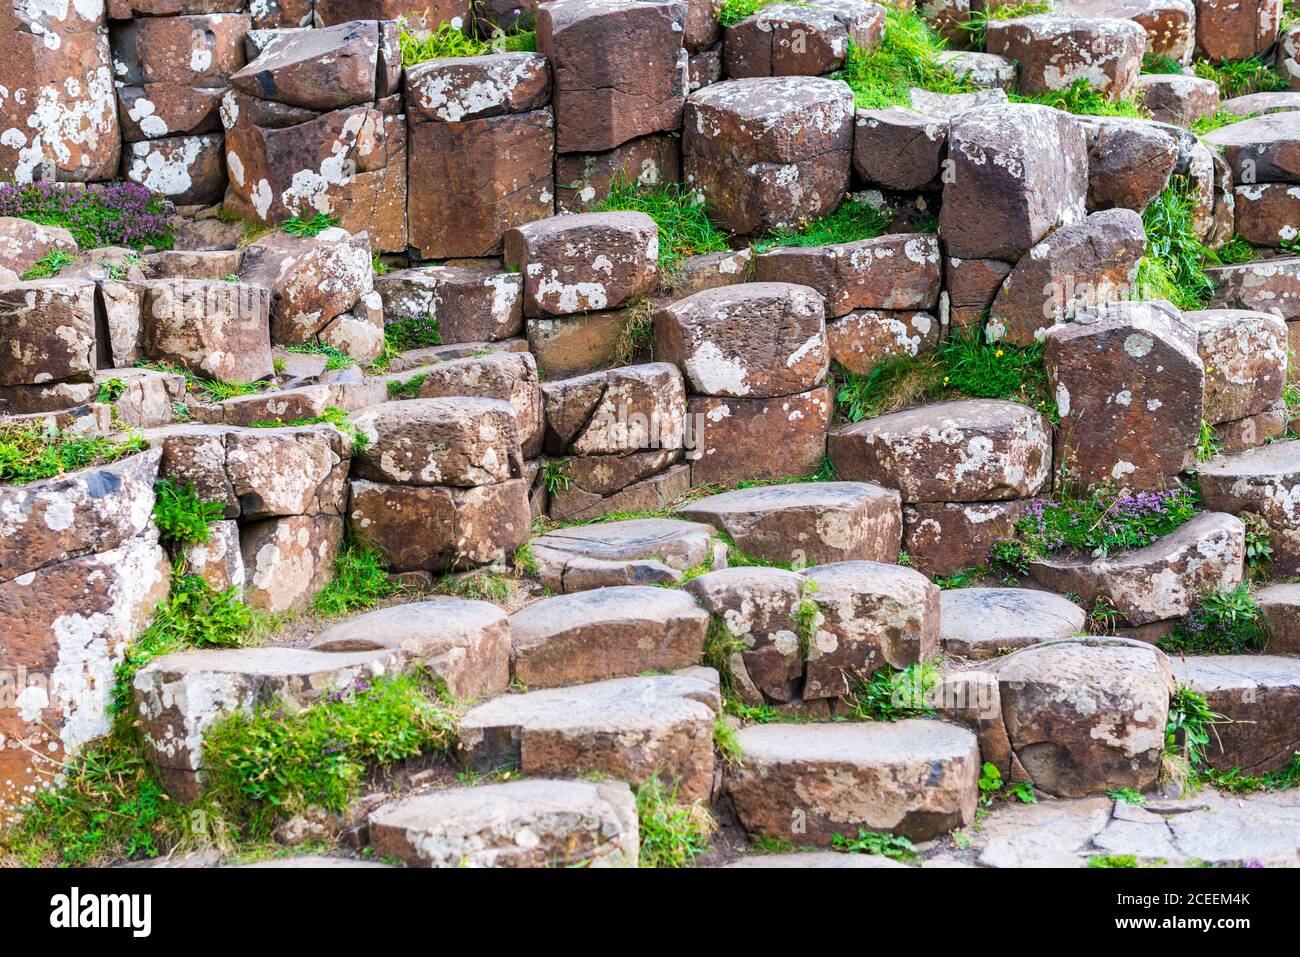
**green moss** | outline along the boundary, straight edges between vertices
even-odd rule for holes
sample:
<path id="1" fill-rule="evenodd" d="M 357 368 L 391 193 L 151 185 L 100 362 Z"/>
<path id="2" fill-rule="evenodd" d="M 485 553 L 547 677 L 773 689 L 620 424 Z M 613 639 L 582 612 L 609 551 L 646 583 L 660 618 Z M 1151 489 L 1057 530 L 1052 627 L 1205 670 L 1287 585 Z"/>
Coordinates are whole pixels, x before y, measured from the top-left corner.
<path id="1" fill-rule="evenodd" d="M 0 484 L 18 485 L 58 476 L 87 467 L 107 464 L 146 449 L 148 445 L 142 437 L 134 435 L 122 440 L 116 440 L 106 437 L 45 428 L 31 423 L 0 424 Z"/>

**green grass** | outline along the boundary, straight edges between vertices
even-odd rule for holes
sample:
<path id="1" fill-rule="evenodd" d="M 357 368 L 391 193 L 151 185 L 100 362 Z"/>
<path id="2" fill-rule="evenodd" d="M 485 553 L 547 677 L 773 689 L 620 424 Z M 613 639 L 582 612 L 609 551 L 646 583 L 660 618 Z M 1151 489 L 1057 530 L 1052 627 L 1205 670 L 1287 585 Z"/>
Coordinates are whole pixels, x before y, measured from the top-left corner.
<path id="1" fill-rule="evenodd" d="M 611 184 L 609 193 L 592 211 L 637 211 L 647 215 L 658 225 L 659 265 L 661 270 L 670 275 L 678 271 L 687 257 L 699 254 L 728 251 L 729 247 L 726 234 L 717 228 L 708 217 L 707 208 L 690 190 L 678 183 L 667 183 L 650 186 L 640 186 L 619 175 Z"/>
<path id="2" fill-rule="evenodd" d="M 768 238 L 755 243 L 753 247 L 755 252 L 762 253 L 777 247 L 813 247 L 871 239 L 884 234 L 890 222 L 890 215 L 869 205 L 852 200 L 845 200 L 834 212 L 810 222 L 798 230 L 778 230 Z"/>
<path id="3" fill-rule="evenodd" d="M 1141 69 L 1142 74 L 1181 74 L 1185 72 L 1183 65 L 1177 60 L 1165 54 L 1155 54 L 1148 51 L 1143 57 Z"/>
<path id="4" fill-rule="evenodd" d="M 999 6 L 991 10 L 970 10 L 967 21 L 956 24 L 966 34 L 968 39 L 967 47 L 972 50 L 981 51 L 986 50 L 986 34 L 989 23 L 1038 14 L 1051 12 L 1053 5 L 1049 2 L 1034 2 L 1029 2 Z"/>
<path id="5" fill-rule="evenodd" d="M 312 237 L 338 224 L 338 219 L 331 215 L 323 213 L 317 213 L 309 217 L 292 216 L 282 222 L 280 227 L 283 231 L 292 235 Z"/>
<path id="6" fill-rule="evenodd" d="M 326 370 L 332 370 L 345 368 L 355 364 L 356 360 L 350 355 L 334 346 L 316 341 L 286 346 L 285 351 L 289 353 L 323 355 L 326 359 Z"/>
<path id="7" fill-rule="evenodd" d="M 727 720 L 726 716 L 720 714 L 714 717 L 713 734 L 714 748 L 726 767 L 738 767 L 744 765 L 744 753 L 736 730 Z"/>
<path id="8" fill-rule="evenodd" d="M 1204 309 L 1216 287 L 1205 268 L 1222 265 L 1218 256 L 1201 242 L 1194 225 L 1194 201 L 1190 185 L 1185 177 L 1175 176 L 1168 187 L 1149 205 L 1142 215 L 1147 241 L 1146 253 L 1140 262 L 1135 297 L 1144 300 L 1166 299 L 1182 310 Z"/>
<path id="9" fill-rule="evenodd" d="M 423 382 L 428 376 L 428 372 L 416 374 L 406 380 L 390 380 L 387 384 L 387 390 L 388 398 L 392 400 L 418 397 Z"/>
<path id="10" fill-rule="evenodd" d="M 329 424 L 347 436 L 351 440 L 354 454 L 364 452 L 369 445 L 370 440 L 368 436 L 350 421 L 349 414 L 346 410 L 335 406 L 327 406 L 322 415 L 313 417 L 301 418 L 286 422 L 282 420 L 258 420 L 250 423 L 250 427 L 265 428 L 300 427 L 321 424 Z"/>
<path id="11" fill-rule="evenodd" d="M 198 544 L 209 540 L 209 524 L 223 517 L 223 505 L 218 502 L 200 500 L 192 484 L 179 484 L 172 479 L 164 478 L 155 483 L 155 503 L 153 509 L 153 520 L 163 540 L 181 545 Z"/>
<path id="12" fill-rule="evenodd" d="M 867 677 L 858 676 L 845 699 L 851 719 L 863 721 L 897 721 L 905 718 L 933 716 L 936 711 L 926 703 L 926 697 L 940 679 L 938 671 L 929 663 L 916 662 L 899 671 L 886 665 Z"/>
<path id="13" fill-rule="evenodd" d="M 399 352 L 413 349 L 439 346 L 443 344 L 440 334 L 438 320 L 428 314 L 396 320 L 387 324 L 385 328 L 385 344 Z"/>
<path id="14" fill-rule="evenodd" d="M 636 799 L 640 829 L 640 847 L 639 866 L 645 868 L 680 868 L 690 866 L 696 858 L 708 850 L 708 841 L 716 826 L 707 809 L 695 804 L 682 805 L 677 802 L 677 787 L 663 784 L 656 775 L 636 788 Z"/>
<path id="15" fill-rule="evenodd" d="M 1145 805 L 1146 801 L 1146 797 L 1138 789 L 1129 787 L 1129 788 L 1112 789 L 1107 791 L 1107 796 L 1111 799 L 1139 807 Z"/>
<path id="16" fill-rule="evenodd" d="M 187 392 L 197 397 L 200 401 L 214 403 L 237 397 L 259 394 L 272 386 L 267 382 L 228 382 L 202 377 L 185 368 L 172 363 L 141 360 L 136 363 L 136 367 L 181 375 L 185 380 Z"/>
<path id="17" fill-rule="evenodd" d="M 1285 767 L 1259 775 L 1247 775 L 1238 767 L 1223 771 L 1203 767 L 1197 774 L 1197 782 L 1208 784 L 1220 790 L 1231 793 L 1242 793 L 1287 790 L 1300 786 L 1300 755 L 1296 755 Z"/>
<path id="18" fill-rule="evenodd" d="M 335 562 L 334 577 L 313 599 L 312 609 L 316 614 L 327 617 L 335 617 L 372 608 L 380 601 L 397 593 L 402 587 L 389 579 L 387 566 L 381 549 L 372 543 L 356 538 L 349 534 L 344 540 Z"/>
<path id="19" fill-rule="evenodd" d="M 832 842 L 833 849 L 841 852 L 880 855 L 897 861 L 909 863 L 920 860 L 920 855 L 913 843 L 906 837 L 859 828 L 856 836 L 851 838 L 838 834 L 833 835 Z"/>
<path id="20" fill-rule="evenodd" d="M 722 27 L 732 26 L 746 19 L 765 7 L 780 0 L 723 0 L 717 11 L 717 18 Z"/>
<path id="21" fill-rule="evenodd" d="M 100 382 L 95 401 L 101 403 L 111 404 L 117 401 L 126 390 L 126 384 L 122 379 L 114 377 Z"/>
<path id="22" fill-rule="evenodd" d="M 1234 589 L 1214 591 L 1202 596 L 1189 614 L 1179 621 L 1171 634 L 1158 640 L 1156 645 L 1168 653 L 1204 655 L 1209 654 L 1238 654 L 1262 650 L 1268 639 L 1266 620 L 1246 582 Z"/>
<path id="23" fill-rule="evenodd" d="M 1200 138 L 1217 129 L 1240 122 L 1246 119 L 1252 118 L 1258 114 L 1237 115 L 1221 108 L 1213 114 L 1201 117 L 1193 121 L 1190 130 Z"/>
<path id="24" fill-rule="evenodd" d="M 536 36 L 534 31 L 523 31 L 507 35 L 503 34 L 489 42 L 470 37 L 448 23 L 443 23 L 426 37 L 404 30 L 400 33 L 399 42 L 403 67 L 408 67 L 433 59 L 457 57 L 474 57 L 499 52 L 536 52 Z"/>
<path id="25" fill-rule="evenodd" d="M 929 26 L 920 14 L 887 6 L 887 16 L 883 41 L 877 50 L 869 52 L 850 43 L 844 66 L 835 76 L 845 81 L 853 89 L 856 107 L 864 109 L 877 109 L 909 104 L 912 86 L 939 93 L 961 93 L 974 91 L 976 87 L 968 81 L 956 77 L 935 59 L 945 48 L 945 42 Z"/>
<path id="26" fill-rule="evenodd" d="M 32 281 L 54 277 L 66 266 L 73 264 L 76 260 L 76 256 L 63 250 L 54 250 L 40 259 L 20 276 L 21 281 Z"/>
<path id="27" fill-rule="evenodd" d="M 1208 745 L 1213 726 L 1226 720 L 1224 716 L 1210 709 L 1205 697 L 1184 684 L 1179 684 L 1170 699 L 1164 745 L 1165 755 L 1181 763 L 1193 775 L 1203 767 L 1205 749 Z"/>
<path id="28" fill-rule="evenodd" d="M 1030 96 L 1011 94 L 1009 98 L 1013 102 L 1045 105 L 1077 115 L 1140 118 L 1149 118 L 1149 114 L 1132 98 L 1112 101 L 1093 88 L 1085 78 L 1078 78 L 1066 89 Z"/>
<path id="29" fill-rule="evenodd" d="M 1227 61 L 1215 64 L 1200 58 L 1192 65 L 1196 76 L 1212 80 L 1219 86 L 1221 97 L 1227 99 L 1259 92 L 1276 92 L 1288 89 L 1287 81 L 1265 61 L 1258 57 L 1243 60 Z"/>
<path id="30" fill-rule="evenodd" d="M 1087 860 L 1087 867 L 1095 869 L 1138 868 L 1138 859 L 1136 855 L 1119 855 L 1110 853 L 1103 855 L 1092 855 Z"/>
<path id="31" fill-rule="evenodd" d="M 54 429 L 48 429 L 29 423 L 0 424 L 0 484 L 18 485 L 62 475 L 87 467 L 107 464 L 147 449 L 147 444 L 141 436 L 133 435 L 121 440 Z"/>

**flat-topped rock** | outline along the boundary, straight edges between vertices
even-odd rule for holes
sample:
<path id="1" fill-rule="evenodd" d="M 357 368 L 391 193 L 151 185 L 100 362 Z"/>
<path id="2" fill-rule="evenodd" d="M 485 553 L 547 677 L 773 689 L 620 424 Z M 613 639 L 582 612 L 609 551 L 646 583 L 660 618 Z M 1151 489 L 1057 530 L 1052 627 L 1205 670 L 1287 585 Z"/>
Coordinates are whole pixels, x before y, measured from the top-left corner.
<path id="1" fill-rule="evenodd" d="M 899 489 L 904 503 L 929 502 L 987 501 L 1027 497 L 1036 493 L 1050 477 L 1052 432 L 1044 417 L 1028 406 L 1001 400 L 978 399 L 947 402 L 876 417 L 832 431 L 827 445 L 832 462 L 842 477 Z"/>
<path id="2" fill-rule="evenodd" d="M 480 772 L 514 765 L 525 776 L 580 776 L 596 772 L 639 785 L 658 773 L 664 781 L 678 781 L 678 796 L 683 802 L 709 799 L 714 774 L 713 723 L 721 704 L 715 672 L 698 668 L 698 673 L 625 677 L 574 686 L 503 695 L 468 711 L 461 719 L 460 746 L 463 761 Z"/>
<path id="3" fill-rule="evenodd" d="M 714 531 L 708 524 L 671 519 L 650 518 L 600 523 L 556 529 L 533 539 L 531 545 L 543 583 L 554 591 L 573 592 L 610 585 L 655 584 L 680 580 L 682 571 L 703 564 L 714 551 Z"/>
<path id="4" fill-rule="evenodd" d="M 649 671 L 686 667 L 699 661 L 708 624 L 708 616 L 689 596 L 679 591 L 642 586 L 612 586 L 542 599 L 511 615 L 512 669 L 514 679 L 530 687 L 554 687 Z"/>
<path id="5" fill-rule="evenodd" d="M 1035 580 L 1056 592 L 1078 594 L 1085 608 L 1093 605 L 1098 598 L 1105 598 L 1133 626 L 1185 616 L 1200 595 L 1213 591 L 1234 589 L 1242 580 L 1245 527 L 1238 517 L 1220 512 L 1202 512 L 1174 532 L 1141 549 L 1106 558 L 1075 557 L 1045 558 L 1031 562 L 1030 573 Z"/>
<path id="6" fill-rule="evenodd" d="M 424 398 L 473 397 L 502 400 L 510 404 L 515 414 L 515 425 L 523 457 L 532 458 L 541 451 L 544 430 L 542 400 L 536 360 L 528 352 L 494 352 L 487 354 L 448 359 L 419 370 L 418 396 Z"/>
<path id="7" fill-rule="evenodd" d="M 1254 93 L 1222 100 L 1222 108 L 1227 112 L 1240 117 L 1251 117 L 1261 114 L 1292 111 L 1300 109 L 1300 90 Z"/>
<path id="8" fill-rule="evenodd" d="M 1300 654 L 1300 584 L 1277 583 L 1268 585 L 1255 591 L 1254 596 L 1267 622 L 1268 638 L 1268 651 L 1285 654 Z"/>
<path id="9" fill-rule="evenodd" d="M 941 332 L 941 323 L 933 313 L 867 309 L 854 311 L 827 323 L 827 338 L 832 361 L 857 374 L 865 376 L 888 359 L 900 356 L 916 356 L 933 350 L 938 343 Z"/>
<path id="10" fill-rule="evenodd" d="M 1215 725 L 1208 744 L 1203 749 L 1206 761 L 1212 767 L 1225 771 L 1240 768 L 1244 774 L 1260 775 L 1288 766 L 1300 750 L 1300 658 L 1268 655 L 1188 656 L 1172 660 L 1173 671 L 1178 680 L 1205 697 L 1210 709 L 1226 717 L 1227 721 Z"/>
<path id="11" fill-rule="evenodd" d="M 1005 57 L 985 52 L 961 50 L 945 50 L 936 55 L 936 62 L 956 78 L 961 79 L 980 89 L 1010 91 L 1015 89 L 1017 69 L 1015 62 Z"/>
<path id="12" fill-rule="evenodd" d="M 545 107 L 550 101 L 551 77 L 546 57 L 536 52 L 501 52 L 481 56 L 440 58 L 413 65 L 405 70 L 404 81 L 405 104 L 408 112 L 432 121 L 461 122 L 510 113 L 519 113 Z"/>
<path id="13" fill-rule="evenodd" d="M 825 460 L 826 442 L 833 411 L 833 393 L 826 384 L 807 391 L 768 398 L 734 398 L 723 396 L 689 396 L 688 414 L 703 427 L 695 433 L 695 445 L 691 452 L 691 485 L 736 485 L 743 482 L 777 480 L 805 476 L 818 472 Z"/>
<path id="14" fill-rule="evenodd" d="M 1231 169 L 1234 183 L 1300 182 L 1300 115 L 1293 110 L 1262 115 L 1225 126 L 1206 134 L 1204 142 L 1221 153 Z"/>
<path id="15" fill-rule="evenodd" d="M 1211 79 L 1181 74 L 1144 74 L 1139 76 L 1135 89 L 1135 94 L 1154 119 L 1186 129 L 1199 119 L 1213 115 L 1220 107 L 1220 92 L 1216 83 Z M 1222 104 L 1226 110 L 1234 100 L 1226 100 Z"/>
<path id="16" fill-rule="evenodd" d="M 903 509 L 903 549 L 911 559 L 911 567 L 931 576 L 954 574 L 965 569 L 987 564 L 992 550 L 998 541 L 1015 538 L 1017 521 L 1022 517 L 1029 503 L 1025 498 L 1003 501 L 967 503 L 960 502 L 907 504 Z"/>
<path id="17" fill-rule="evenodd" d="M 313 30 L 277 31 L 255 60 L 233 74 L 229 79 L 234 88 L 245 94 L 311 110 L 324 111 L 370 102 L 376 98 L 376 71 L 382 52 L 377 21 L 358 20 Z"/>
<path id="18" fill-rule="evenodd" d="M 885 188 L 909 191 L 933 187 L 938 179 L 947 144 L 947 122 L 901 107 L 891 107 L 886 109 L 860 110 L 856 112 L 853 161 L 855 172 L 869 183 Z M 948 62 L 950 71 L 957 73 L 956 63 Z M 987 54 L 970 54 L 977 57 L 991 56 Z"/>
<path id="19" fill-rule="evenodd" d="M 1237 454 L 1218 456 L 1208 462 L 1198 463 L 1197 477 L 1205 507 L 1231 513 L 1250 512 L 1281 528 L 1300 528 L 1300 454 L 1300 440 L 1282 440 Z"/>
<path id="20" fill-rule="evenodd" d="M 988 23 L 986 38 L 987 51 L 1014 60 L 1018 63 L 1017 90 L 1024 95 L 1037 95 L 1065 89 L 1081 78 L 1094 90 L 1111 100 L 1120 100 L 1130 95 L 1140 71 L 1142 58 L 1147 46 L 1146 31 L 1133 21 L 1111 17 L 1078 17 L 1053 14 L 1038 14 Z"/>
<path id="21" fill-rule="evenodd" d="M 1241 236 L 1252 244 L 1267 247 L 1279 247 L 1300 233 L 1300 214 L 1297 210 L 1297 201 L 1300 197 L 1300 185 L 1288 183 L 1262 183 L 1252 185 L 1246 184 L 1235 187 L 1233 191 L 1235 206 L 1235 223 Z"/>
<path id="22" fill-rule="evenodd" d="M 640 849 L 635 796 L 627 785 L 619 782 L 528 780 L 461 788 L 455 787 L 389 804 L 372 813 L 369 820 L 370 841 L 376 857 L 397 859 L 410 867 L 635 867 Z"/>
<path id="23" fill-rule="evenodd" d="M 382 402 L 352 415 L 351 422 L 370 439 L 367 448 L 356 456 L 353 467 L 357 475 L 375 481 L 411 484 L 474 487 L 505 481 L 519 474 L 520 455 L 514 410 L 509 403 L 495 399 L 452 397 Z"/>
<path id="24" fill-rule="evenodd" d="M 1260 413 L 1272 408 L 1282 396 L 1288 369 L 1288 344 L 1286 323 L 1272 314 L 1240 310 L 1204 310 L 1183 312 L 1183 319 L 1197 330 L 1198 352 L 1205 367 L 1204 404 L 1203 419 L 1213 424 L 1231 421 Z"/>
<path id="25" fill-rule="evenodd" d="M 1086 615 L 1080 606 L 1055 593 L 1029 589 L 1009 588 L 958 588 L 941 591 L 940 600 L 940 641 L 944 652 L 970 659 L 988 658 L 1044 641 L 1072 636 L 1084 631 Z"/>
<path id="26" fill-rule="evenodd" d="M 893 723 L 771 724 L 745 727 L 736 734 L 746 759 L 743 765 L 726 771 L 726 786 L 741 824 L 750 834 L 827 847 L 837 834 L 854 837 L 858 828 L 895 833 L 917 840 L 929 839 L 973 820 L 977 801 L 980 756 L 974 735 L 964 729 L 938 721 L 911 719 Z"/>
<path id="27" fill-rule="evenodd" d="M 675 365 L 664 361 L 629 366 L 546 383 L 541 388 L 545 415 L 547 452 L 556 455 L 570 453 L 582 456 L 598 456 L 629 453 L 642 450 L 672 451 L 682 447 L 686 401 L 683 377 Z"/>
<path id="28" fill-rule="evenodd" d="M 677 511 L 682 516 L 711 524 L 727 534 L 741 551 L 759 558 L 799 567 L 853 559 L 887 562 L 896 560 L 901 539 L 900 497 L 896 491 L 867 482 L 818 482 L 775 485 L 730 491 L 694 500 Z"/>
<path id="29" fill-rule="evenodd" d="M 522 302 L 522 276 L 514 273 L 463 266 L 424 266 L 415 268 L 394 270 L 374 278 L 374 288 L 380 294 L 386 322 L 426 315 L 438 322 L 438 334 L 444 343 L 451 344 L 499 341 L 519 334 L 523 327 Z M 396 370 L 401 367 L 396 361 L 392 367 Z"/>
<path id="30" fill-rule="evenodd" d="M 1300 318 L 1300 258 L 1288 257 L 1207 269 L 1207 273 L 1217 286 L 1210 304 L 1213 308 L 1241 309 L 1271 313 L 1287 321 Z"/>
<path id="31" fill-rule="evenodd" d="M 1119 18 L 1133 20 L 1147 32 L 1147 51 L 1183 62 L 1190 56 L 1195 38 L 1196 10 L 1193 0 L 1058 0 L 1054 5 L 1055 12 L 1091 19 Z"/>

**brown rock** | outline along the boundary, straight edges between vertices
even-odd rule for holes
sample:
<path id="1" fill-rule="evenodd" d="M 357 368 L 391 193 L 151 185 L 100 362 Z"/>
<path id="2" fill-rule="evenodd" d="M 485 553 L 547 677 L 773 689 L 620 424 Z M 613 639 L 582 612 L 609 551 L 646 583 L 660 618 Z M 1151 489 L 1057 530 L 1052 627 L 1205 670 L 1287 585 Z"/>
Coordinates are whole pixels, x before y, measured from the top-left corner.
<path id="1" fill-rule="evenodd" d="M 1204 143 L 1222 154 L 1232 172 L 1233 182 L 1241 186 L 1267 182 L 1300 183 L 1300 111 L 1288 111 L 1262 115 L 1225 126 L 1206 134 Z"/>
<path id="2" fill-rule="evenodd" d="M 1141 212 L 1168 186 L 1170 175 L 1178 164 L 1181 150 L 1180 142 L 1172 132 L 1153 123 L 1117 118 L 1098 118 L 1088 123 L 1090 142 L 1088 162 L 1089 175 L 1088 210 L 1126 209 Z"/>
<path id="3" fill-rule="evenodd" d="M 1137 22 L 1147 32 L 1147 50 L 1156 55 L 1166 56 L 1180 62 L 1189 62 L 1196 31 L 1197 14 L 1193 0 L 1064 0 L 1053 8 L 1058 12 L 1088 18 L 1125 18 Z"/>
<path id="4" fill-rule="evenodd" d="M 1275 43 L 1282 14 L 1282 3 L 1278 0 L 1250 0 L 1228 3 L 1221 0 L 1196 0 L 1196 53 L 1213 61 L 1249 59 L 1267 51 Z"/>
<path id="5" fill-rule="evenodd" d="M 725 555 L 725 548 L 718 549 L 711 527 L 703 524 L 672 519 L 648 518 L 559 528 L 534 538 L 530 544 L 539 567 L 538 573 L 544 587 L 566 593 L 613 584 L 658 584 L 680 581 L 681 572 Z"/>
<path id="6" fill-rule="evenodd" d="M 380 41 L 377 21 L 359 20 L 331 27 L 277 33 L 263 49 L 259 57 L 229 77 L 232 87 L 248 95 L 311 110 L 326 111 L 373 102 L 376 97 L 376 64 L 380 62 Z"/>
<path id="7" fill-rule="evenodd" d="M 546 107 L 550 101 L 551 79 L 546 58 L 538 53 L 497 53 L 473 57 L 436 59 L 415 65 L 405 71 L 405 97 L 410 122 L 459 122 L 507 114 L 528 112 Z"/>
<path id="8" fill-rule="evenodd" d="M 1045 14 L 1040 14 L 989 23 L 986 38 L 988 52 L 1018 61 L 1018 90 L 1022 95 L 1036 95 L 1069 88 L 1077 79 L 1084 79 L 1094 89 L 1111 100 L 1119 100 L 1130 96 L 1134 88 L 1147 42 L 1145 31 L 1131 20 L 1110 18 L 1090 18 Z"/>
<path id="9" fill-rule="evenodd" d="M 1139 76 L 1135 89 L 1137 96 L 1154 119 L 1188 129 L 1196 120 L 1213 115 L 1219 110 L 1220 96 L 1217 84 L 1206 78 L 1176 74 L 1144 74 Z"/>
<path id="10" fill-rule="evenodd" d="M 690 397 L 687 412 L 700 431 L 688 441 L 692 485 L 717 484 L 726 486 L 741 481 L 784 478 L 811 474 L 821 466 L 825 455 L 827 433 L 830 426 L 832 397 L 829 389 L 823 386 L 806 392 L 765 399 L 740 399 L 706 396 Z"/>
<path id="11" fill-rule="evenodd" d="M 1288 369 L 1286 324 L 1273 315 L 1235 310 L 1206 310 L 1183 313 L 1183 317 L 1198 333 L 1198 353 L 1205 368 L 1204 405 L 1203 418 L 1213 425 L 1265 412 L 1281 399 Z"/>
<path id="12" fill-rule="evenodd" d="M 616 365 L 631 317 L 630 310 L 612 310 L 554 319 L 526 319 L 528 349 L 537 357 L 539 374 L 544 380 L 575 376 Z"/>
<path id="13" fill-rule="evenodd" d="M 624 182 L 644 186 L 679 182 L 681 166 L 679 138 L 671 134 L 653 134 L 629 141 L 611 150 L 598 153 L 569 153 L 557 155 L 555 164 L 556 206 L 560 213 L 586 212 L 606 198 L 614 184 Z"/>
<path id="14" fill-rule="evenodd" d="M 865 375 L 885 360 L 898 356 L 914 356 L 933 350 L 941 333 L 939 320 L 930 313 L 863 310 L 858 310 L 827 323 L 827 337 L 832 361 L 859 375 Z"/>
<path id="15" fill-rule="evenodd" d="M 544 426 L 542 407 L 542 395 L 538 381 L 536 363 L 532 355 L 526 353 L 498 353 L 452 360 L 429 367 L 422 375 L 418 393 L 420 398 L 436 398 L 464 396 L 504 400 L 514 408 L 516 429 L 525 458 L 535 457 L 541 450 Z"/>
<path id="16" fill-rule="evenodd" d="M 1297 722 L 1297 706 L 1300 702 L 1300 669 L 1295 658 L 1270 655 L 1187 656 L 1170 662 L 1178 680 L 1205 697 L 1210 708 L 1226 718 L 1203 750 L 1209 767 L 1224 771 L 1238 770 L 1246 775 L 1260 775 L 1286 768 L 1300 749 L 1300 726 Z"/>
<path id="17" fill-rule="evenodd" d="M 855 124 L 853 162 L 854 171 L 867 182 L 884 188 L 911 191 L 929 188 L 937 183 L 947 148 L 947 123 L 900 107 L 857 111 Z"/>
<path id="18" fill-rule="evenodd" d="M 269 518 L 243 525 L 241 531 L 241 548 L 246 569 L 245 602 L 251 606 L 274 614 L 306 609 L 316 594 L 334 577 L 334 565 L 343 537 L 343 521 L 341 517 L 319 514 Z"/>
<path id="19" fill-rule="evenodd" d="M 1028 588 L 977 588 L 950 588 L 941 592 L 941 644 L 946 653 L 969 659 L 993 658 L 1012 650 L 1055 639 L 1064 639 L 1081 634 L 1085 627 L 1085 614 L 1080 606 L 1059 595 Z"/>
<path id="20" fill-rule="evenodd" d="M 831 11 L 813 5 L 785 3 L 775 3 L 762 8 L 743 20 L 725 28 L 723 49 L 726 74 L 733 79 L 774 76 L 817 76 L 827 74 L 841 67 L 848 50 L 849 30 Z M 879 14 L 872 32 L 864 27 L 863 34 L 874 32 L 874 43 L 864 48 L 869 49 L 879 45 L 884 25 L 884 8 L 872 5 Z"/>
<path id="21" fill-rule="evenodd" d="M 1210 269 L 1206 271 L 1217 287 L 1210 304 L 1212 308 L 1238 309 L 1271 313 L 1289 321 L 1300 318 L 1300 258 L 1280 258 Z"/>
<path id="22" fill-rule="evenodd" d="M 122 153 L 122 177 L 163 195 L 177 204 L 212 204 L 220 201 L 226 186 L 226 178 L 222 160 L 223 137 L 218 133 L 195 136 L 168 137 L 131 143 Z"/>
<path id="23" fill-rule="evenodd" d="M 1235 203 L 1235 228 L 1242 237 L 1256 246 L 1279 247 L 1285 242 L 1290 242 L 1300 235 L 1300 186 L 1287 183 L 1262 183 L 1254 185 L 1237 186 L 1233 192 Z"/>
<path id="24" fill-rule="evenodd" d="M 417 268 L 395 270 L 374 278 L 374 286 L 382 298 L 385 318 L 387 322 L 425 316 L 437 321 L 439 337 L 446 343 L 496 341 L 518 335 L 522 328 L 522 277 L 517 274 L 470 267 L 430 266 Z"/>
<path id="25" fill-rule="evenodd" d="M 95 367 L 96 330 L 95 309 L 95 284 L 84 280 L 65 281 L 56 278 L 0 286 L 0 365 L 0 387 L 62 380 L 87 381 Z"/>
<path id="26" fill-rule="evenodd" d="M 150 358 L 175 363 L 211 378 L 228 382 L 251 382 L 272 375 L 269 326 L 270 291 L 265 288 L 241 283 L 199 280 L 151 280 L 144 285 L 145 351 Z"/>
<path id="27" fill-rule="evenodd" d="M 519 443 L 514 410 L 508 403 L 496 399 L 447 397 L 383 402 L 350 416 L 353 425 L 369 438 L 369 444 L 354 460 L 354 474 L 374 481 L 419 485 L 472 487 L 502 482 L 519 475 L 520 465 Z"/>
<path id="28" fill-rule="evenodd" d="M 61 252 L 75 257 L 80 251 L 77 243 L 69 231 L 60 227 L 39 224 L 28 220 L 10 217 L 0 217 L 0 268 L 5 268 L 20 276 L 52 253 Z"/>
<path id="29" fill-rule="evenodd" d="M 945 259 L 944 268 L 945 289 L 949 297 L 950 323 L 957 329 L 977 327 L 982 323 L 985 311 L 989 309 L 1005 278 L 1015 264 L 990 259 L 961 259 L 949 257 Z"/>
<path id="30" fill-rule="evenodd" d="M 548 450 L 555 455 L 571 452 L 586 456 L 619 455 L 645 450 L 676 450 L 682 448 L 685 394 L 682 376 L 675 366 L 661 362 L 626 367 L 546 384 L 542 389 L 545 405 Z"/>
<path id="31" fill-rule="evenodd" d="M 954 574 L 962 570 L 988 564 L 991 549 L 998 541 L 1015 538 L 1015 524 L 1023 514 L 1027 502 L 1023 500 L 993 502 L 908 504 L 903 510 L 903 549 L 911 558 L 911 566 L 929 576 Z"/>
<path id="32" fill-rule="evenodd" d="M 147 84 L 170 83 L 193 88 L 219 88 L 225 86 L 232 75 L 245 65 L 245 35 L 251 26 L 252 18 L 245 14 L 216 13 L 173 17 L 147 18 L 132 21 L 128 29 L 114 32 L 113 52 L 116 70 L 127 67 L 129 79 L 134 79 L 133 68 L 139 68 L 139 79 Z"/>

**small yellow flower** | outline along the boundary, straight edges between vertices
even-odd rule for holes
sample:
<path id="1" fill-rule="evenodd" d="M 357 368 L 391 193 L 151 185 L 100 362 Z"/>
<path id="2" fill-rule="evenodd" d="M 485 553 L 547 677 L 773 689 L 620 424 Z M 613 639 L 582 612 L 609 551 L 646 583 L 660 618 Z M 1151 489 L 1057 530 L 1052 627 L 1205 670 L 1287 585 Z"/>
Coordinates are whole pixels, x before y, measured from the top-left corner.
<path id="1" fill-rule="evenodd" d="M 1001 357 L 1004 355 L 1004 351 L 1001 349 L 997 349 L 995 353 L 995 357 Z"/>
<path id="2" fill-rule="evenodd" d="M 945 376 L 943 380 L 943 382 L 945 385 L 949 383 L 949 377 Z"/>

